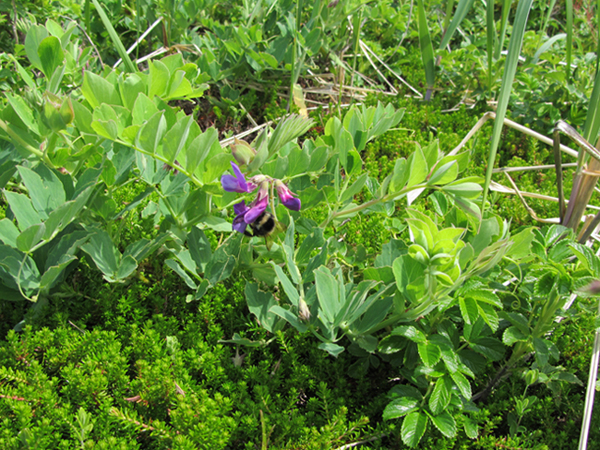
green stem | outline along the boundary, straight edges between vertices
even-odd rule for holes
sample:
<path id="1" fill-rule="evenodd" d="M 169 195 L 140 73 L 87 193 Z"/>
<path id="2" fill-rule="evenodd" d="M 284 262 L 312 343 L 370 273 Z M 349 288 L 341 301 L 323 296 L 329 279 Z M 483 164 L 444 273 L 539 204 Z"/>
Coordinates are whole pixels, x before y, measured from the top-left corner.
<path id="1" fill-rule="evenodd" d="M 41 151 L 32 146 L 24 140 L 9 127 L 7 123 L 0 119 L 0 128 L 13 139 L 16 143 L 24 148 L 28 151 L 44 161 L 45 164 L 54 169 L 54 166 L 48 157 Z"/>

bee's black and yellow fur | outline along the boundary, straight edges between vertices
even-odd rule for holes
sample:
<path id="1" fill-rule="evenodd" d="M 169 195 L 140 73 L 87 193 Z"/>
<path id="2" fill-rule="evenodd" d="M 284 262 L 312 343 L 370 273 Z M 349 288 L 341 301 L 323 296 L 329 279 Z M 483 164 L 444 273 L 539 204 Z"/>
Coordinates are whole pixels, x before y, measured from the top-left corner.
<path id="1" fill-rule="evenodd" d="M 276 221 L 274 215 L 267 211 L 265 211 L 260 215 L 258 216 L 254 222 L 249 224 L 249 226 L 252 232 L 245 231 L 244 234 L 251 237 L 260 236 L 264 236 L 265 238 L 271 234 L 275 230 L 276 226 Z"/>

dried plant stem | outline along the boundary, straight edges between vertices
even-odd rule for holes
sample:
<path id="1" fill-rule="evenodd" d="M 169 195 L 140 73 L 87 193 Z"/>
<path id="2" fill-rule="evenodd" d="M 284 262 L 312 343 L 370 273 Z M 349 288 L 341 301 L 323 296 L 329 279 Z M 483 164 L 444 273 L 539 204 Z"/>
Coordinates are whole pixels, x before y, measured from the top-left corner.
<path id="1" fill-rule="evenodd" d="M 600 331 L 596 331 L 592 356 L 590 363 L 590 369 L 589 373 L 584 412 L 578 450 L 586 450 L 592 414 L 597 376 L 600 357 Z M 600 316 L 600 301 L 599 304 L 597 316 Z"/>

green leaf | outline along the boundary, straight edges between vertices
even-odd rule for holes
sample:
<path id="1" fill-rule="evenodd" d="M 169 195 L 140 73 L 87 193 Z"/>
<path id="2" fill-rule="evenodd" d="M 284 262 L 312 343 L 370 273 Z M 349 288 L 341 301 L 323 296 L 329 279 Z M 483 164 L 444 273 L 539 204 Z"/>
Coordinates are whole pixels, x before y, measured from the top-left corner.
<path id="1" fill-rule="evenodd" d="M 472 395 L 471 387 L 469 382 L 463 374 L 459 372 L 449 374 L 457 386 L 462 395 L 468 400 L 470 400 Z"/>
<path id="2" fill-rule="evenodd" d="M 350 187 L 343 192 L 340 201 L 343 203 L 353 198 L 357 194 L 361 192 L 366 182 L 368 177 L 368 173 L 363 173 Z"/>
<path id="3" fill-rule="evenodd" d="M 499 320 L 498 315 L 495 309 L 489 304 L 481 302 L 478 302 L 477 305 L 479 313 L 486 323 L 491 329 L 494 333 L 498 328 L 499 324 Z"/>
<path id="4" fill-rule="evenodd" d="M 30 195 L 33 205 L 42 218 L 46 218 L 54 210 L 65 202 L 66 196 L 63 185 L 57 176 L 49 169 L 44 165 L 39 165 L 34 171 L 22 166 L 17 167 L 20 175 Z"/>
<path id="5" fill-rule="evenodd" d="M 516 326 L 512 326 L 505 329 L 503 334 L 502 341 L 505 345 L 510 346 L 517 342 L 523 342 L 527 341 L 527 336 L 520 331 Z"/>
<path id="6" fill-rule="evenodd" d="M 345 350 L 344 347 L 338 345 L 333 343 L 322 343 L 318 345 L 318 348 L 327 352 L 332 356 L 337 358 L 337 356 Z"/>
<path id="7" fill-rule="evenodd" d="M 431 186 L 436 185 L 444 185 L 449 183 L 455 180 L 458 174 L 458 163 L 455 161 L 449 161 L 440 167 L 436 169 L 429 179 L 427 184 Z"/>
<path id="8" fill-rule="evenodd" d="M 189 288 L 194 290 L 198 288 L 194 281 L 188 274 L 175 259 L 165 259 L 165 264 L 180 276 Z"/>
<path id="9" fill-rule="evenodd" d="M 312 119 L 307 118 L 294 114 L 292 114 L 279 122 L 268 143 L 268 151 L 269 155 L 273 155 L 280 149 L 289 142 L 307 132 L 311 127 L 313 123 Z"/>
<path id="10" fill-rule="evenodd" d="M 455 420 L 446 410 L 436 416 L 429 416 L 437 429 L 445 436 L 449 438 L 453 438 L 456 434 L 457 429 Z"/>
<path id="11" fill-rule="evenodd" d="M 441 358 L 441 351 L 439 347 L 435 344 L 431 342 L 427 342 L 423 343 L 418 343 L 418 352 L 420 357 L 424 364 L 428 367 L 432 367 L 438 363 Z"/>
<path id="12" fill-rule="evenodd" d="M 12 93 L 6 93 L 6 97 L 10 105 L 18 116 L 23 122 L 28 129 L 32 131 L 39 136 L 40 132 L 37 120 L 34 116 L 33 111 L 28 105 L 23 97 L 11 94 Z"/>
<path id="13" fill-rule="evenodd" d="M 437 415 L 443 412 L 447 408 L 450 403 L 451 397 L 451 384 L 446 375 L 437 379 L 435 386 L 431 395 L 429 399 L 429 406 L 433 414 Z"/>
<path id="14" fill-rule="evenodd" d="M 277 317 L 270 309 L 278 304 L 271 293 L 260 291 L 257 284 L 246 282 L 245 293 L 248 306 L 251 313 L 255 315 L 259 323 L 269 332 L 273 332 L 273 328 L 277 319 Z"/>
<path id="15" fill-rule="evenodd" d="M 478 338 L 475 343 L 471 343 L 471 348 L 477 352 L 483 355 L 492 361 L 497 361 L 502 359 L 505 352 L 505 348 L 503 344 L 497 339 L 489 337 Z"/>
<path id="16" fill-rule="evenodd" d="M 455 32 L 458 28 L 470 10 L 475 0 L 460 0 L 454 13 L 452 16 L 452 20 L 450 24 L 443 35 L 443 38 L 438 49 L 441 50 L 447 46 Z"/>
<path id="17" fill-rule="evenodd" d="M 41 43 L 44 39 L 48 37 L 48 32 L 46 28 L 42 26 L 38 25 L 32 25 L 27 32 L 27 35 L 25 41 L 25 51 L 29 60 L 33 66 L 37 67 L 38 69 L 42 70 L 42 64 L 40 58 L 38 54 L 38 50 Z"/>
<path id="18" fill-rule="evenodd" d="M 428 90 L 432 89 L 435 83 L 435 67 L 433 47 L 427 22 L 427 18 L 423 0 L 417 0 L 418 25 L 419 41 L 422 59 L 425 70 L 426 81 L 428 86 Z M 429 100 L 428 96 L 426 96 L 425 100 Z"/>
<path id="19" fill-rule="evenodd" d="M 88 71 L 84 73 L 83 85 L 82 83 L 81 91 L 85 98 L 93 109 L 104 103 L 112 105 L 121 105 L 121 101 L 119 93 L 114 85 L 100 76 Z"/>
<path id="20" fill-rule="evenodd" d="M 478 427 L 477 423 L 468 418 L 464 418 L 464 429 L 467 436 L 472 439 L 476 439 L 478 436 Z"/>
<path id="21" fill-rule="evenodd" d="M 0 239 L 3 243 L 12 247 L 16 248 L 16 240 L 20 233 L 18 229 L 11 220 L 5 218 L 0 220 Z"/>
<path id="22" fill-rule="evenodd" d="M 218 136 L 216 131 L 214 128 L 210 128 L 204 132 L 200 134 L 194 139 L 190 145 L 185 148 L 185 159 L 184 166 L 188 173 L 196 173 L 197 169 L 204 167 L 204 161 L 214 144 L 218 145 Z"/>
<path id="23" fill-rule="evenodd" d="M 131 255 L 127 255 L 122 258 L 121 262 L 116 274 L 116 280 L 121 281 L 125 279 L 131 275 L 136 269 L 138 264 L 136 260 Z"/>
<path id="24" fill-rule="evenodd" d="M 280 267 L 273 262 L 271 262 L 274 268 L 278 278 L 288 298 L 292 304 L 298 308 L 299 296 L 297 289 L 293 285 L 287 276 Z"/>
<path id="25" fill-rule="evenodd" d="M 416 149 L 414 153 L 409 157 L 408 162 L 409 168 L 410 166 L 408 181 L 406 186 L 409 187 L 419 184 L 425 181 L 429 170 L 422 150 L 420 146 L 416 143 Z"/>
<path id="26" fill-rule="evenodd" d="M 388 420 L 397 418 L 402 417 L 418 409 L 420 402 L 418 399 L 411 397 L 402 397 L 394 400 L 385 407 L 383 414 L 383 419 Z"/>
<path id="27" fill-rule="evenodd" d="M 310 157 L 307 151 L 297 147 L 292 150 L 288 156 L 288 165 L 287 176 L 290 177 L 307 172 L 309 165 L 310 161 Z"/>
<path id="28" fill-rule="evenodd" d="M 188 116 L 184 119 L 179 121 L 166 133 L 164 137 L 162 153 L 167 161 L 173 164 L 178 155 L 184 148 L 189 135 L 190 129 L 193 122 L 193 116 Z"/>
<path id="29" fill-rule="evenodd" d="M 336 316 L 340 308 L 340 303 L 338 287 L 335 279 L 327 267 L 322 266 L 314 271 L 316 285 L 317 295 L 319 302 L 320 309 L 323 313 L 324 317 L 329 323 L 333 323 Z"/>
<path id="30" fill-rule="evenodd" d="M 41 65 L 42 70 L 47 78 L 51 77 L 58 66 L 63 64 L 64 56 L 60 41 L 57 37 L 49 36 L 41 41 L 37 50 Z"/>
<path id="31" fill-rule="evenodd" d="M 406 416 L 403 421 L 401 431 L 401 437 L 403 442 L 410 447 L 414 447 L 417 446 L 425 432 L 428 421 L 427 415 L 421 412 L 415 411 Z"/>
<path id="32" fill-rule="evenodd" d="M 426 344 L 427 339 L 424 333 L 413 326 L 400 326 L 393 329 L 391 333 L 393 335 L 398 335 L 403 336 L 408 339 L 418 344 Z"/>
<path id="33" fill-rule="evenodd" d="M 116 275 L 119 268 L 117 256 L 118 252 L 113 243 L 110 237 L 106 231 L 95 229 L 88 242 L 81 246 L 81 249 L 89 255 L 102 272 L 106 280 L 113 283 L 117 279 Z"/>
<path id="34" fill-rule="evenodd" d="M 167 124 L 163 111 L 159 111 L 150 118 L 142 127 L 139 131 L 136 137 L 136 146 L 146 152 L 152 154 L 154 154 L 161 143 L 166 132 Z"/>
<path id="35" fill-rule="evenodd" d="M 206 265 L 211 259 L 212 253 L 210 242 L 203 231 L 196 227 L 193 226 L 187 238 L 187 244 L 192 258 L 197 266 L 203 270 Z"/>
<path id="36" fill-rule="evenodd" d="M 477 302 L 471 298 L 467 298 L 459 297 L 459 305 L 462 316 L 466 323 L 471 325 L 474 324 L 479 316 L 479 312 Z"/>
<path id="37" fill-rule="evenodd" d="M 277 305 L 271 307 L 269 311 L 284 319 L 293 326 L 301 333 L 306 332 L 307 328 L 296 316 L 289 311 Z M 340 348 L 343 350 L 343 347 Z"/>
<path id="38" fill-rule="evenodd" d="M 206 267 L 205 276 L 213 286 L 230 276 L 234 269 L 236 264 L 236 256 L 227 253 L 228 247 L 225 243 L 216 249 Z M 233 237 L 232 246 L 236 246 L 239 253 L 239 244 L 242 236 L 238 237 Z"/>
<path id="39" fill-rule="evenodd" d="M 45 226 L 42 222 L 31 226 L 22 232 L 18 237 L 16 241 L 17 247 L 19 250 L 25 253 L 29 253 L 32 249 L 35 246 L 39 243 L 43 236 L 45 232 Z"/>
<path id="40" fill-rule="evenodd" d="M 5 198 L 10 207 L 11 210 L 17 220 L 18 226 L 21 231 L 23 231 L 33 225 L 41 222 L 43 220 L 33 207 L 31 200 L 26 195 L 12 192 L 13 191 L 4 191 Z"/>
<path id="41" fill-rule="evenodd" d="M 42 276 L 40 282 L 40 291 L 47 292 L 54 286 L 56 282 L 63 273 L 67 266 L 77 259 L 74 255 L 63 255 L 58 263 L 58 264 L 48 267 Z"/>

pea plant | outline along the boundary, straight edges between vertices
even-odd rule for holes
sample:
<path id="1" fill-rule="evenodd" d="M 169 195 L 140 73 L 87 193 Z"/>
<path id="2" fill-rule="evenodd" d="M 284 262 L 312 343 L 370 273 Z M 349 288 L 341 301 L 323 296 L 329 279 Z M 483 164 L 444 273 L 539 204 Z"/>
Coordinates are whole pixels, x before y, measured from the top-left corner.
<path id="1" fill-rule="evenodd" d="M 149 63 L 145 71 L 104 70 L 100 75 L 83 69 L 87 56 L 77 51 L 79 38 L 73 26 L 66 31 L 49 23 L 31 28 L 25 44 L 31 67 L 12 61 L 25 81 L 22 92 L 5 95 L 0 113 L 0 186 L 7 211 L 0 222 L 0 299 L 7 301 L 30 301 L 38 305 L 48 300 L 82 257 L 95 266 L 109 283 L 130 280 L 142 262 L 159 250 L 167 253 L 166 263 L 190 289 L 187 301 L 201 300 L 207 290 L 236 273 L 246 277 L 245 293 L 250 311 L 267 331 L 274 332 L 287 327 L 314 335 L 321 349 L 336 357 L 347 349 L 358 357 L 353 373 L 358 377 L 385 361 L 398 371 L 398 383 L 392 388 L 384 419 L 402 419 L 402 440 L 416 447 L 430 421 L 444 436 L 455 436 L 460 427 L 473 439 L 477 434 L 475 401 L 490 391 L 506 372 L 517 369 L 533 353 L 539 382 L 575 381 L 554 365 L 558 351 L 546 337 L 574 284 L 571 268 L 577 268 L 579 276 L 600 276 L 598 259 L 557 226 L 541 231 L 528 228 L 512 234 L 506 221 L 489 211 L 483 213 L 477 202 L 483 191 L 481 178 L 463 176 L 470 160 L 470 153 L 444 154 L 436 140 L 395 161 L 393 171 L 383 179 L 363 171 L 361 153 L 369 142 L 399 124 L 404 113 L 389 106 L 352 106 L 342 118 L 329 118 L 321 134 L 301 141 L 297 140 L 312 128 L 312 120 L 302 115 L 289 115 L 251 142 L 238 141 L 229 149 L 222 148 L 214 127 L 202 131 L 194 119 L 174 104 L 202 96 L 209 76 L 177 53 Z M 339 232 L 348 222 L 377 214 L 394 235 L 369 257 L 363 247 L 345 243 Z M 121 236 L 125 216 L 141 212 L 152 219 L 157 232 L 124 246 Z M 493 362 L 502 368 L 483 393 L 473 393 L 472 382 Z M 126 186 L 136 186 L 137 196 L 125 206 L 117 204 L 116 194 Z M 208 237 L 221 232 L 218 243 Z M 249 343 L 237 337 L 228 342 Z M 580 267 L 571 257 L 579 255 Z"/>

